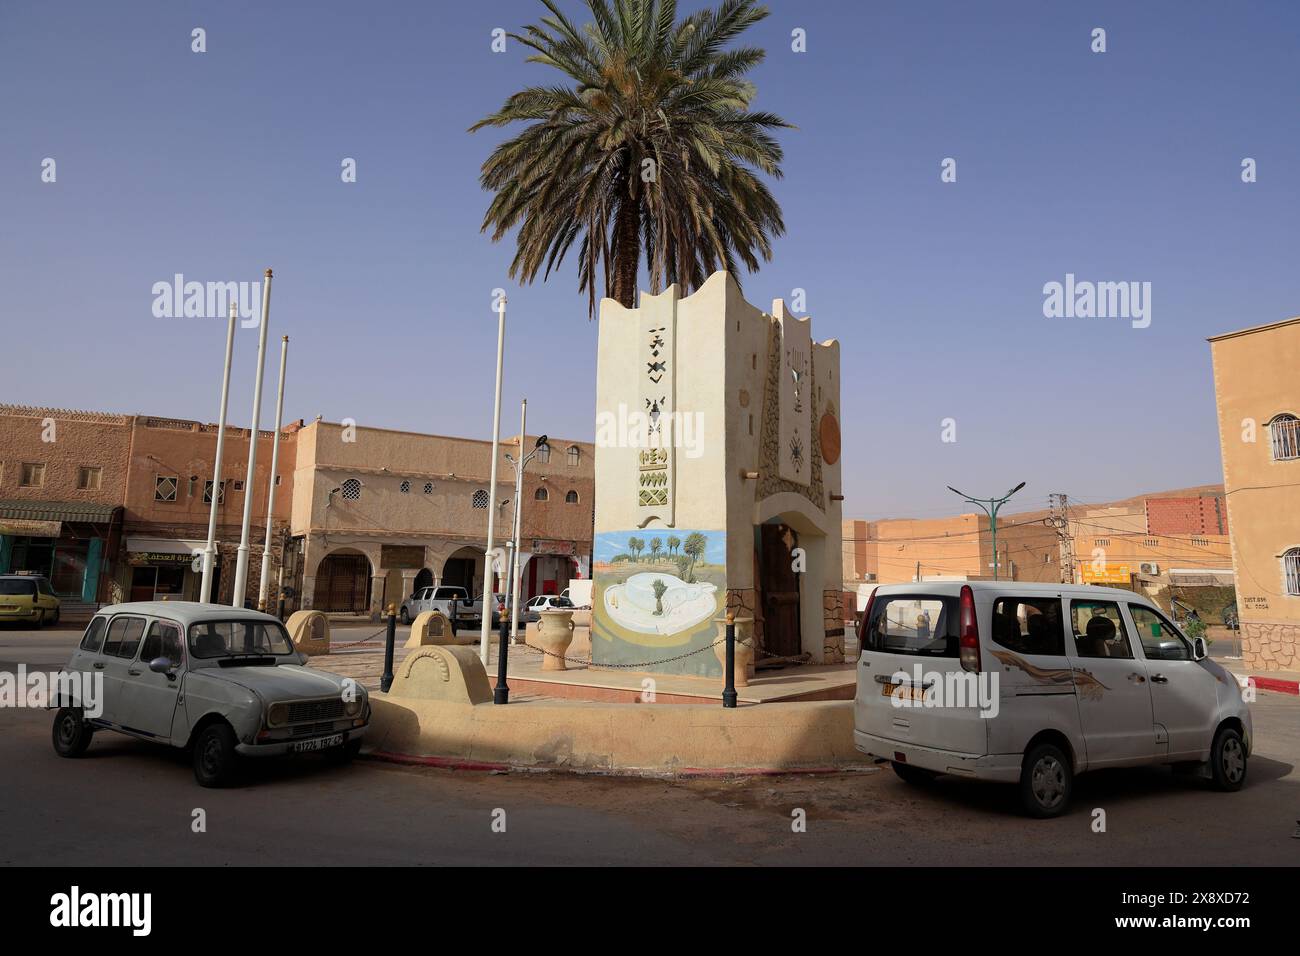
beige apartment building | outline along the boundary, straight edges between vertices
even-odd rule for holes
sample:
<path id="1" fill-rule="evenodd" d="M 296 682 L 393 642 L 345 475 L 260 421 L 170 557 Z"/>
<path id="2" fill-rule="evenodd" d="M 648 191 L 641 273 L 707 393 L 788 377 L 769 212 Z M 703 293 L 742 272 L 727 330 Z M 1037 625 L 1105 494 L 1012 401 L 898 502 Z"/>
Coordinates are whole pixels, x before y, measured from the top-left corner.
<path id="1" fill-rule="evenodd" d="M 1263 670 L 1300 669 L 1300 322 L 1298 318 L 1220 335 L 1210 339 L 1222 459 L 1242 633 L 1242 653 L 1246 665 Z"/>

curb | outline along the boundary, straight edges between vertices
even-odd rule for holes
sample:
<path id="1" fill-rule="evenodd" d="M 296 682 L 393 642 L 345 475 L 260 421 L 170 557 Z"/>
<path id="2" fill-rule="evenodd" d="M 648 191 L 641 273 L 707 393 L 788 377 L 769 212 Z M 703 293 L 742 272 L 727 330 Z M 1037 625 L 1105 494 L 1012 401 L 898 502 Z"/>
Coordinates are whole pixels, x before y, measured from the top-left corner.
<path id="1" fill-rule="evenodd" d="M 460 758 L 403 754 L 377 750 L 362 754 L 366 758 L 403 765 L 426 766 L 441 769 L 487 772 L 565 773 L 686 779 L 715 779 L 745 777 L 766 777 L 800 775 L 824 775 L 844 773 L 860 773 L 880 768 L 855 764 L 841 766 L 821 766 L 798 768 L 686 768 L 676 771 L 631 768 L 600 769 L 571 766 L 518 766 L 500 762 L 464 760 Z"/>
<path id="2" fill-rule="evenodd" d="M 1292 695 L 1300 695 L 1300 681 L 1285 680 L 1260 676 L 1251 675 L 1248 679 L 1253 682 L 1257 689 L 1267 690 Z"/>

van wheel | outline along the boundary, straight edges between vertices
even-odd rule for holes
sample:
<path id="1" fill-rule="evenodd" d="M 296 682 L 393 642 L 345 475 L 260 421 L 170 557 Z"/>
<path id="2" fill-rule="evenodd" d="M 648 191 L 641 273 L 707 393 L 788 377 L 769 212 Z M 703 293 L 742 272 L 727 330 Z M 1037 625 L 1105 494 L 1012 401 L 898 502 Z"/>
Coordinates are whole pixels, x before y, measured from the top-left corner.
<path id="1" fill-rule="evenodd" d="M 1239 732 L 1234 728 L 1224 726 L 1216 734 L 1211 748 L 1210 767 L 1215 788 L 1224 791 L 1239 791 L 1244 783 L 1247 771 L 1247 755 L 1245 745 Z"/>
<path id="2" fill-rule="evenodd" d="M 54 750 L 59 756 L 70 758 L 81 756 L 87 750 L 93 735 L 93 728 L 85 721 L 81 708 L 60 708 L 55 715 L 52 732 Z"/>
<path id="3" fill-rule="evenodd" d="M 1033 748 L 1025 758 L 1019 784 L 1021 804 L 1029 815 L 1039 818 L 1048 818 L 1057 816 L 1064 812 L 1069 803 L 1073 782 L 1073 771 L 1068 757 L 1056 745 L 1044 743 Z"/>
<path id="4" fill-rule="evenodd" d="M 905 782 L 912 785 L 924 785 L 933 782 L 938 776 L 938 772 L 901 763 L 893 760 L 891 764 L 896 775 Z"/>
<path id="5" fill-rule="evenodd" d="M 203 730 L 196 741 L 193 752 L 193 768 L 196 781 L 200 786 L 212 788 L 224 786 L 234 778 L 239 757 L 235 750 L 236 740 L 232 729 L 226 723 L 214 723 Z"/>
<path id="6" fill-rule="evenodd" d="M 402 625 L 410 625 L 410 619 L 408 611 L 405 606 L 399 610 L 399 619 Z"/>

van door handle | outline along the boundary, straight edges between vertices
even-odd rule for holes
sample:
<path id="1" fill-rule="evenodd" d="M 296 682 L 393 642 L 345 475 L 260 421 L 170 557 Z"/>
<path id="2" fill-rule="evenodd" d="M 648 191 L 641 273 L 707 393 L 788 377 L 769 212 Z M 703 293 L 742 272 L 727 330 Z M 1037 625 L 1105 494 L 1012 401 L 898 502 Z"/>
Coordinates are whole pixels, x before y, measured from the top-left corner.
<path id="1" fill-rule="evenodd" d="M 1168 678 L 1161 674 L 1153 674 L 1150 679 L 1154 683 L 1168 683 Z"/>

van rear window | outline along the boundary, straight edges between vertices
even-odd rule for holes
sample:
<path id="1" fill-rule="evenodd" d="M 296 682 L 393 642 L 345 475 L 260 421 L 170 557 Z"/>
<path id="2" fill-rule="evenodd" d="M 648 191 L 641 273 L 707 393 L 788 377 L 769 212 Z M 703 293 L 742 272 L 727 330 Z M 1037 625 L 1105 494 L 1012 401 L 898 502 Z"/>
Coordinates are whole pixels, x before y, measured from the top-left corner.
<path id="1" fill-rule="evenodd" d="M 958 657 L 958 602 L 956 597 L 926 595 L 878 595 L 871 606 L 871 618 L 866 622 L 861 647 L 879 652 L 932 657 Z"/>

